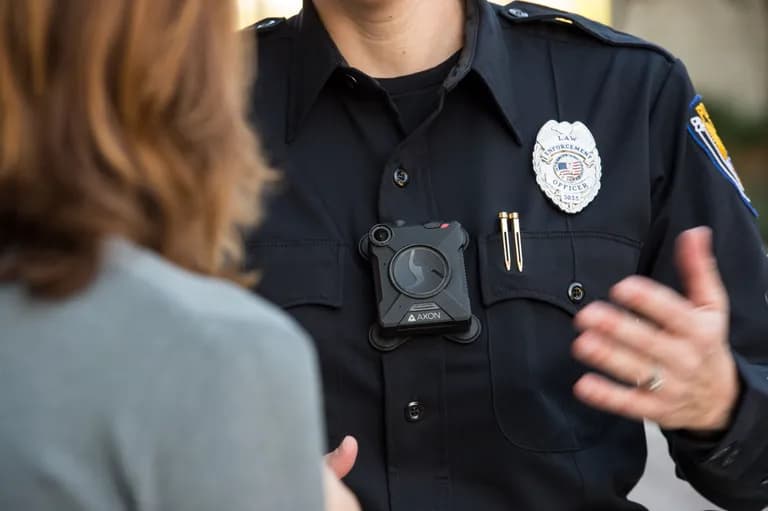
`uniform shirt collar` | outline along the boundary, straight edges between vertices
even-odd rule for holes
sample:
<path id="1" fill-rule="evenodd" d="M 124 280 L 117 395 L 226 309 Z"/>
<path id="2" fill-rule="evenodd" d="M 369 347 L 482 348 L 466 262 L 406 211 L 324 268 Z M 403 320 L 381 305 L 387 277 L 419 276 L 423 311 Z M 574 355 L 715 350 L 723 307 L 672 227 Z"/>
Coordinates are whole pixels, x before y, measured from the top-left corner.
<path id="1" fill-rule="evenodd" d="M 336 69 L 346 65 L 343 58 L 324 27 L 312 0 L 304 0 L 303 9 L 296 18 L 297 30 L 293 55 L 293 64 L 290 80 L 290 93 L 288 135 L 289 141 L 294 138 L 302 123 L 321 91 Z"/>
<path id="2" fill-rule="evenodd" d="M 519 144 L 521 139 L 515 126 L 517 115 L 509 57 L 500 20 L 493 6 L 485 0 L 467 0 L 467 15 L 465 31 L 465 43 L 458 62 L 445 83 L 446 88 L 452 89 L 471 72 L 475 72 L 484 82 L 503 116 L 505 122 Z M 288 139 L 292 140 L 324 87 L 336 70 L 347 66 L 343 57 L 333 42 L 322 23 L 312 0 L 304 0 L 303 9 L 296 19 L 298 34 L 296 42 L 291 80 L 291 101 L 289 107 Z"/>

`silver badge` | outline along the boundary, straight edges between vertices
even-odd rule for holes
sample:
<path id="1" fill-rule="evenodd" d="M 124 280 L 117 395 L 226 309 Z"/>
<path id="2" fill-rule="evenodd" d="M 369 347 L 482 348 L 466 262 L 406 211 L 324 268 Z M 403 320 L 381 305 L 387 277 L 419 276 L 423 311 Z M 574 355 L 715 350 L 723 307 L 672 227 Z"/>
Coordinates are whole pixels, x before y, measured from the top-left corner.
<path id="1" fill-rule="evenodd" d="M 565 212 L 572 214 L 579 213 L 597 196 L 601 186 L 601 161 L 593 135 L 587 127 L 581 122 L 572 123 L 550 120 L 539 130 L 533 154 L 533 167 L 537 177 L 537 183 L 550 200 Z"/>

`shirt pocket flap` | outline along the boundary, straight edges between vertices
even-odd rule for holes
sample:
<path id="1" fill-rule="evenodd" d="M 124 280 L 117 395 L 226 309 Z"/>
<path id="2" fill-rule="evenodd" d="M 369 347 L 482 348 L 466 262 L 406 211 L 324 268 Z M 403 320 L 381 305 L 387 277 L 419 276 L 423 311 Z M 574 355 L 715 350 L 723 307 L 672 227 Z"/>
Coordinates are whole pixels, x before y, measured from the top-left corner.
<path id="1" fill-rule="evenodd" d="M 527 232 L 522 234 L 523 272 L 519 271 L 516 264 L 514 240 L 511 236 L 512 268 L 506 272 L 501 238 L 499 234 L 489 236 L 479 246 L 482 299 L 487 308 L 504 300 L 524 299 L 545 302 L 559 308 L 572 315 L 586 304 L 597 299 L 606 300 L 611 287 L 627 275 L 634 273 L 638 263 L 640 243 L 623 237 L 600 233 L 566 232 Z"/>
<path id="2" fill-rule="evenodd" d="M 254 290 L 283 308 L 287 308 L 305 305 L 319 305 L 335 308 L 342 307 L 342 268 L 344 253 L 342 245 L 335 240 L 310 240 L 302 241 L 251 242 L 248 246 L 247 265 L 259 272 L 260 279 Z"/>

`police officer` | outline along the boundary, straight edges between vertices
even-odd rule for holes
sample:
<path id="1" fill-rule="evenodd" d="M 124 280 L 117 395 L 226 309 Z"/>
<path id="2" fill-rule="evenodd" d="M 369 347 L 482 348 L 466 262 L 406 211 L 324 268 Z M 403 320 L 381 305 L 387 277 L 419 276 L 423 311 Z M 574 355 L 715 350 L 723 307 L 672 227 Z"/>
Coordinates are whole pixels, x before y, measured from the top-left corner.
<path id="1" fill-rule="evenodd" d="M 697 96 L 680 61 L 656 46 L 578 16 L 522 2 L 501 7 L 479 0 L 306 0 L 301 14 L 288 20 L 270 19 L 257 24 L 260 79 L 254 95 L 255 119 L 273 163 L 283 172 L 266 223 L 249 244 L 249 262 L 264 271 L 259 291 L 291 312 L 315 338 L 323 370 L 329 445 L 335 446 L 349 433 L 360 441 L 359 457 L 347 480 L 366 510 L 642 510 L 625 497 L 643 473 L 645 449 L 641 418 L 657 422 L 664 430 L 680 474 L 709 499 L 728 509 L 758 509 L 768 501 L 768 267 L 750 202 L 701 99 Z M 369 326 L 378 320 L 370 264 L 358 252 L 358 241 L 373 224 L 400 220 L 415 225 L 435 220 L 460 222 L 471 237 L 465 256 L 469 298 L 483 331 L 474 343 L 457 343 L 438 335 L 417 337 L 388 352 L 377 350 L 369 341 Z M 519 240 L 504 244 L 502 212 L 517 212 Z"/>

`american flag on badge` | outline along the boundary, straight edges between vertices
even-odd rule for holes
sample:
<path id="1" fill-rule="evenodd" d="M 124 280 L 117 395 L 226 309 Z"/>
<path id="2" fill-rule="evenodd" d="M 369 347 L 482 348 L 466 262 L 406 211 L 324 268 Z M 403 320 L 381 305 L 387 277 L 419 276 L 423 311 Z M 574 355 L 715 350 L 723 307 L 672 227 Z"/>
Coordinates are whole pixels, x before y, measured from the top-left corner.
<path id="1" fill-rule="evenodd" d="M 576 178 L 580 177 L 583 171 L 583 166 L 581 161 L 575 160 L 574 161 L 564 162 L 557 162 L 557 172 L 561 177 L 565 177 Z"/>

